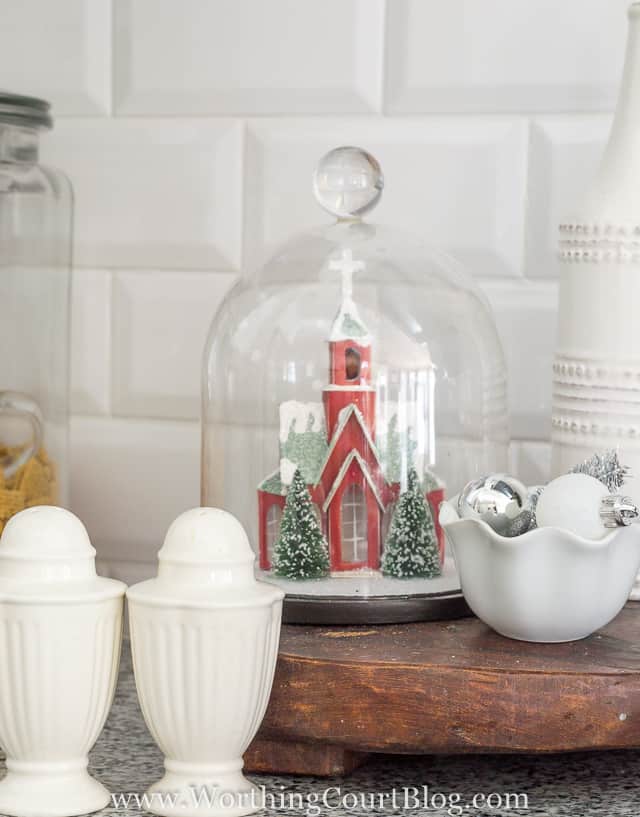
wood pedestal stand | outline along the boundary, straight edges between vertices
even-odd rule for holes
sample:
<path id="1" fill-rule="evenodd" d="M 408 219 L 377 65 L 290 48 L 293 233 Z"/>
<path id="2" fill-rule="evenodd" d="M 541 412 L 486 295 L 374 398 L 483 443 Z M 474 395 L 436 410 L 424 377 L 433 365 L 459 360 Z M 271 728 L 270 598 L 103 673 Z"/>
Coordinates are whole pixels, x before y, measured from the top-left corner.
<path id="1" fill-rule="evenodd" d="M 247 770 L 318 775 L 344 774 L 352 770 L 370 753 L 394 753 L 547 752 L 640 747 L 640 605 L 631 602 L 610 625 L 584 641 L 552 645 L 519 642 L 500 637 L 477 619 L 352 628 L 284 626 L 272 697 L 262 727 L 245 757 Z"/>

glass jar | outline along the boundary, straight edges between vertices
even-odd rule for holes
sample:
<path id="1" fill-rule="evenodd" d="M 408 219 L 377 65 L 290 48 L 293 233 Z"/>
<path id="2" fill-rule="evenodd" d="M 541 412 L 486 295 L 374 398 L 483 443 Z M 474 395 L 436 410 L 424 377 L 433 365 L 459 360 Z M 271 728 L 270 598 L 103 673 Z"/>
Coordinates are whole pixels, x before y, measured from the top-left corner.
<path id="1" fill-rule="evenodd" d="M 72 209 L 72 190 L 69 182 L 60 172 L 38 164 L 39 133 L 52 127 L 49 105 L 46 101 L 2 92 L 0 98 L 0 531 L 10 516 L 26 507 L 41 504 L 66 504 L 68 499 L 68 425 L 70 294 Z"/>
<path id="2" fill-rule="evenodd" d="M 239 517 L 249 531 L 263 576 L 286 589 L 285 618 L 289 621 L 357 622 L 390 621 L 433 616 L 437 604 L 445 616 L 453 613 L 452 598 L 461 599 L 454 562 L 446 556 L 437 510 L 446 493 L 452 497 L 471 478 L 506 468 L 508 440 L 505 361 L 488 303 L 473 281 L 452 258 L 411 237 L 364 221 L 361 216 L 377 204 L 384 183 L 377 160 L 358 148 L 338 148 L 322 159 L 313 177 L 316 199 L 337 221 L 292 239 L 269 261 L 235 286 L 215 315 L 204 354 L 203 391 L 202 503 L 225 508 Z"/>

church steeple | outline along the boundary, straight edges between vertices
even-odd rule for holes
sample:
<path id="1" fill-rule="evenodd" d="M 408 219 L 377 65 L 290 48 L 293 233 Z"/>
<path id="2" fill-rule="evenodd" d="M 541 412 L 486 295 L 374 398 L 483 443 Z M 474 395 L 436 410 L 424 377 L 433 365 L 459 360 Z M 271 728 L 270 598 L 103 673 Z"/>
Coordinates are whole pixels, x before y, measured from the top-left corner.
<path id="1" fill-rule="evenodd" d="M 329 336 L 331 383 L 336 386 L 347 387 L 367 386 L 370 375 L 370 349 L 371 339 L 368 329 L 360 317 L 358 309 L 353 299 L 353 273 L 364 268 L 364 261 L 354 260 L 352 250 L 343 248 L 341 257 L 329 261 L 329 269 L 341 272 L 342 281 L 342 294 L 340 307 L 333 322 Z"/>
<path id="2" fill-rule="evenodd" d="M 359 338 L 368 343 L 369 339 L 368 330 L 359 317 L 357 306 L 353 300 L 353 273 L 365 268 L 365 262 L 353 259 L 353 251 L 349 248 L 343 249 L 341 258 L 333 259 L 329 262 L 329 269 L 341 272 L 342 282 L 342 296 L 341 305 L 331 329 L 330 340 L 339 340 L 349 338 Z"/>
<path id="3" fill-rule="evenodd" d="M 340 256 L 329 261 L 329 269 L 341 272 L 341 302 L 329 334 L 330 370 L 330 383 L 324 390 L 324 398 L 327 428 L 331 437 L 341 410 L 352 404 L 358 408 L 373 438 L 375 419 L 375 391 L 371 386 L 371 337 L 353 298 L 353 273 L 366 267 L 363 260 L 354 260 L 352 249 L 344 248 Z"/>

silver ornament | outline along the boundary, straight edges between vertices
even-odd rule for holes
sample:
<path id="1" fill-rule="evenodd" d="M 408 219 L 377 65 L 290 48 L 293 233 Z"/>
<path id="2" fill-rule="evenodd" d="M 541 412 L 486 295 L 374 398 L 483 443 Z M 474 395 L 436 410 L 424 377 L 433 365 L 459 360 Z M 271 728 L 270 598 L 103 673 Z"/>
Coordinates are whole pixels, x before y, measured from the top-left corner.
<path id="1" fill-rule="evenodd" d="M 630 497 L 619 495 L 606 496 L 601 502 L 600 515 L 603 523 L 606 528 L 615 528 L 621 526 L 627 526 L 638 522 L 640 517 L 640 509 L 633 502 Z"/>
<path id="2" fill-rule="evenodd" d="M 546 485 L 537 485 L 529 488 L 527 496 L 527 506 L 531 512 L 531 521 L 528 529 L 531 530 L 537 528 L 537 523 L 536 512 L 538 501 Z"/>
<path id="3" fill-rule="evenodd" d="M 494 474 L 470 481 L 459 495 L 457 505 L 459 515 L 463 518 L 479 519 L 485 522 L 500 535 L 511 537 L 519 535 L 529 529 L 532 518 L 532 512 L 529 503 L 527 489 L 520 481 L 506 474 Z"/>

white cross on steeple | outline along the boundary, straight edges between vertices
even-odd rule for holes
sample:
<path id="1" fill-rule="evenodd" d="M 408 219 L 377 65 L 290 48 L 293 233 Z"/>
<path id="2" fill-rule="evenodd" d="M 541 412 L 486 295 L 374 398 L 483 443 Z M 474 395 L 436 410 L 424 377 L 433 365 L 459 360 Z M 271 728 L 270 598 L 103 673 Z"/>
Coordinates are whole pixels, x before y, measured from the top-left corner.
<path id="1" fill-rule="evenodd" d="M 342 276 L 342 293 L 343 299 L 351 299 L 352 295 L 352 276 L 354 272 L 365 268 L 365 262 L 358 260 L 354 260 L 351 248 L 343 248 L 341 258 L 331 260 L 329 263 L 329 269 L 341 272 Z"/>

